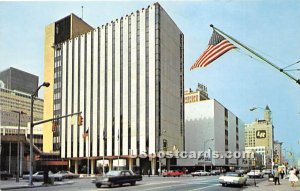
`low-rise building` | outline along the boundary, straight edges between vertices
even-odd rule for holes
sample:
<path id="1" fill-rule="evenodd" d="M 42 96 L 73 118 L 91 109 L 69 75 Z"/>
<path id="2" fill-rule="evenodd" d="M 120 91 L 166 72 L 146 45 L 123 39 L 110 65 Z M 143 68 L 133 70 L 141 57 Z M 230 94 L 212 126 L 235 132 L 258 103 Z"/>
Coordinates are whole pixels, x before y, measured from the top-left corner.
<path id="1" fill-rule="evenodd" d="M 207 93 L 207 88 L 199 83 L 196 92 L 189 91 L 185 91 L 185 148 L 187 152 L 201 151 L 212 152 L 216 152 L 222 155 L 230 152 L 233 153 L 237 151 L 242 153 L 244 150 L 244 124 L 240 119 L 224 106 L 215 99 L 209 99 Z M 192 167 L 199 168 L 205 165 L 209 168 L 221 167 L 228 168 L 232 167 L 243 166 L 242 157 L 238 159 L 234 157 L 230 158 L 220 156 L 220 158 L 216 158 L 212 157 L 204 160 L 203 158 L 193 159 L 181 159 L 177 162 L 179 166 Z M 199 96 L 192 99 L 188 97 L 196 95 Z"/>

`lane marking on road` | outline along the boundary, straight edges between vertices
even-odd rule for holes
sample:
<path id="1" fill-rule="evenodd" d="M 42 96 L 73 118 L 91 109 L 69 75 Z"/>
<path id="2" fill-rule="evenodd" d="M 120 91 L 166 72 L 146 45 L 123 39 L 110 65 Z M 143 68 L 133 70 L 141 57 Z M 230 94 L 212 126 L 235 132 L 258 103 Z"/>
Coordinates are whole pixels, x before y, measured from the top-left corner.
<path id="1" fill-rule="evenodd" d="M 214 184 L 209 186 L 193 189 L 188 191 L 190 191 L 203 190 L 204 189 L 217 186 L 220 184 Z"/>
<path id="2" fill-rule="evenodd" d="M 142 184 L 145 185 L 150 185 L 163 184 L 173 183 L 177 183 L 180 181 L 167 181 L 163 182 L 150 183 Z M 142 185 L 141 184 L 141 186 L 142 186 Z"/>
<path id="3" fill-rule="evenodd" d="M 201 184 L 214 183 L 218 183 L 215 181 L 202 181 L 200 182 L 186 182 L 186 184 Z"/>
<path id="4" fill-rule="evenodd" d="M 152 188 L 147 189 L 143 189 L 143 191 L 155 190 L 159 189 L 157 190 L 160 190 L 164 188 L 168 188 L 177 186 L 181 185 L 185 185 L 187 184 L 179 183 L 178 184 L 169 186 L 164 186 Z"/>
<path id="5" fill-rule="evenodd" d="M 180 186 L 184 186 L 188 184 L 193 184 L 191 183 L 183 182 L 185 183 L 181 182 L 177 182 L 177 184 L 175 185 L 163 186 L 152 188 L 147 189 L 143 189 L 143 191 L 157 190 L 157 189 L 161 190 L 159 189 L 174 187 Z M 213 186 L 219 185 L 220 184 L 214 184 Z M 204 188 L 209 188 L 207 187 L 201 187 Z M 204 184 L 206 183 L 201 183 Z M 212 186 L 208 186 L 211 187 L 212 187 Z M 147 185 L 149 185 L 148 183 Z"/>

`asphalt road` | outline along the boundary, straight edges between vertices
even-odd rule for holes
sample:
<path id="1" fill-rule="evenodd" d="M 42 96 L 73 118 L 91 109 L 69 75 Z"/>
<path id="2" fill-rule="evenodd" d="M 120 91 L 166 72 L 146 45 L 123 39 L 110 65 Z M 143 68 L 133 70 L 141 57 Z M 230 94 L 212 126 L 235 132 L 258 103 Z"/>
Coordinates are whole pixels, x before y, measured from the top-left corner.
<path id="1" fill-rule="evenodd" d="M 152 177 L 144 176 L 142 181 L 138 182 L 135 186 L 126 185 L 126 184 L 122 187 L 117 186 L 113 188 L 111 188 L 104 186 L 101 188 L 96 188 L 95 184 L 91 183 L 92 179 L 73 179 L 74 183 L 72 184 L 56 186 L 44 187 L 35 188 L 27 189 L 23 189 L 21 190 L 40 191 L 55 191 L 59 190 L 74 191 L 86 191 L 97 190 L 101 191 L 108 190 L 117 190 L 132 191 L 136 190 L 142 191 L 140 190 L 147 191 L 161 191 L 159 190 L 168 191 L 180 190 L 185 191 L 197 191 L 201 190 L 208 191 L 222 191 L 227 190 L 229 191 L 234 190 L 236 191 L 241 190 L 244 188 L 237 187 L 222 187 L 218 182 L 219 176 L 190 177 Z M 253 179 L 248 179 L 247 184 L 248 185 L 243 187 L 245 188 L 249 187 L 254 186 Z M 257 183 L 265 179 L 256 180 Z M 20 189 L 16 189 L 16 191 L 20 191 Z"/>

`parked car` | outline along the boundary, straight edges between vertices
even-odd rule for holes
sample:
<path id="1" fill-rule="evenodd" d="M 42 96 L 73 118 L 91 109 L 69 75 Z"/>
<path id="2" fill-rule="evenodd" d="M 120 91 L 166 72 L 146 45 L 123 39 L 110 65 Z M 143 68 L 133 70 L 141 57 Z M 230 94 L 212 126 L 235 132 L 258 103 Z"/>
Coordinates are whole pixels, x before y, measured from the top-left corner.
<path id="1" fill-rule="evenodd" d="M 60 171 L 54 174 L 57 175 L 61 175 L 63 179 L 68 179 L 79 178 L 79 174 L 75 174 L 69 171 Z"/>
<path id="2" fill-rule="evenodd" d="M 252 170 L 248 173 L 247 174 L 249 178 L 255 178 L 253 177 L 258 178 L 263 178 L 264 177 L 264 173 L 262 171 L 258 170 Z"/>
<path id="3" fill-rule="evenodd" d="M 44 179 L 44 171 L 39 171 L 35 173 L 32 176 L 32 181 L 43 181 Z M 59 174 L 53 174 L 50 170 L 48 174 L 49 176 L 49 178 L 53 178 L 55 180 L 61 181 L 63 180 L 63 176 Z M 23 175 L 23 179 L 28 180 L 29 180 L 30 175 L 28 173 L 27 175 Z"/>
<path id="4" fill-rule="evenodd" d="M 103 185 L 108 185 L 109 187 L 113 187 L 116 185 L 122 186 L 124 184 L 128 183 L 131 185 L 135 185 L 136 183 L 136 181 L 141 181 L 143 176 L 134 174 L 132 171 L 128 170 L 122 170 L 120 171 L 110 171 L 103 176 L 101 176 L 97 177 L 95 181 L 93 181 L 95 184 L 97 188 L 99 188 Z"/>
<path id="5" fill-rule="evenodd" d="M 261 172 L 265 174 L 263 175 L 267 175 L 272 174 L 272 170 L 270 169 L 265 169 Z"/>
<path id="6" fill-rule="evenodd" d="M 50 170 L 49 174 L 49 178 L 53 177 L 54 179 L 54 180 L 58 181 L 62 181 L 64 178 L 62 174 L 56 174 L 58 173 L 53 174 Z"/>
<path id="7" fill-rule="evenodd" d="M 179 177 L 184 174 L 182 173 L 184 172 L 178 171 L 167 171 L 169 172 L 164 172 L 162 173 L 163 177 Z"/>
<path id="8" fill-rule="evenodd" d="M 246 185 L 247 179 L 247 177 L 240 173 L 233 172 L 229 172 L 224 175 L 219 177 L 219 183 L 223 185 L 221 186 L 233 185 L 237 185 L 242 186 Z"/>
<path id="9" fill-rule="evenodd" d="M 210 175 L 220 175 L 221 174 L 220 170 L 212 170 L 210 173 Z"/>
<path id="10" fill-rule="evenodd" d="M 235 172 L 237 173 L 246 174 L 247 171 L 243 169 L 237 169 Z"/>
<path id="11" fill-rule="evenodd" d="M 193 177 L 196 176 L 206 176 L 210 175 L 210 173 L 202 170 L 198 170 L 196 171 L 191 173 L 191 174 Z"/>
<path id="12" fill-rule="evenodd" d="M 13 177 L 13 175 L 9 173 L 7 172 L 9 171 L 0 171 L 0 174 L 1 180 L 8 180 L 8 179 Z"/>

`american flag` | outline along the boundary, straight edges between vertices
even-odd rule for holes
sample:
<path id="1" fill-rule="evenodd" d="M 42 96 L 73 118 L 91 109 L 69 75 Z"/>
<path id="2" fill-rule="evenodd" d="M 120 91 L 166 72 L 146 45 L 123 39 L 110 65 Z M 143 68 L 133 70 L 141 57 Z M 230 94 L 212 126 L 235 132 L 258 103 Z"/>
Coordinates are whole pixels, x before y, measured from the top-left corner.
<path id="1" fill-rule="evenodd" d="M 227 40 L 221 35 L 214 30 L 210 40 L 207 48 L 200 56 L 197 60 L 192 66 L 190 70 L 200 67 L 205 67 L 212 62 L 221 56 L 228 51 L 232 49 L 237 48 Z"/>

